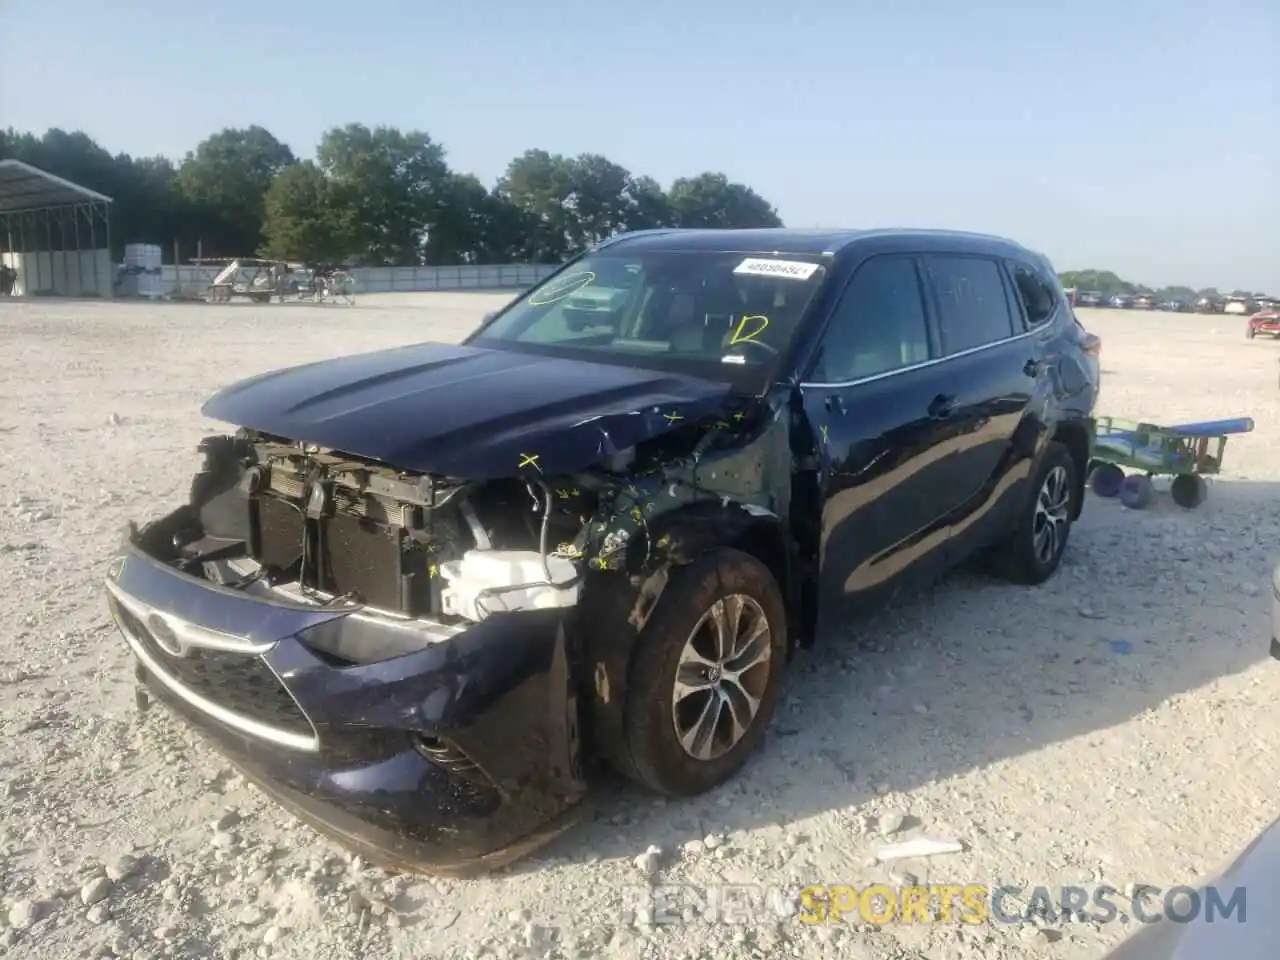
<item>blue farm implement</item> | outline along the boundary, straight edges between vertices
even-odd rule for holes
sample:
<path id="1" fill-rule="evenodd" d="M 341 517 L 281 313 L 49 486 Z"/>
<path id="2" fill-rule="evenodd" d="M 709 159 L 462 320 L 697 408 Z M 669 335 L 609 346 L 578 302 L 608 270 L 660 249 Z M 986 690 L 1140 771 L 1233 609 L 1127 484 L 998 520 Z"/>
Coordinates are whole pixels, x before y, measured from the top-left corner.
<path id="1" fill-rule="evenodd" d="M 1155 476 L 1172 476 L 1171 495 L 1176 503 L 1188 509 L 1199 507 L 1208 492 L 1203 476 L 1219 474 L 1227 440 L 1230 435 L 1251 432 L 1255 426 L 1251 417 L 1167 426 L 1100 416 L 1090 464 L 1089 484 L 1095 494 L 1105 497 L 1119 497 L 1126 506 L 1140 510 L 1149 504 L 1154 493 L 1151 480 Z M 1126 469 L 1138 472 L 1126 475 Z"/>

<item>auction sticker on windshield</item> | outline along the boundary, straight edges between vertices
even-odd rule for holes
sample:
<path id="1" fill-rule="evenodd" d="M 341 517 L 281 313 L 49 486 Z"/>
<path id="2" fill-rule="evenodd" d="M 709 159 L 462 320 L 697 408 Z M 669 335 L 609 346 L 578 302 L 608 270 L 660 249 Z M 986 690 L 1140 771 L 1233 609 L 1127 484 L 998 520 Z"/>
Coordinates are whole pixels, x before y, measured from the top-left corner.
<path id="1" fill-rule="evenodd" d="M 819 269 L 819 265 L 807 262 L 756 258 L 746 258 L 734 269 L 734 273 L 761 276 L 772 276 L 798 280 L 807 280 Z"/>

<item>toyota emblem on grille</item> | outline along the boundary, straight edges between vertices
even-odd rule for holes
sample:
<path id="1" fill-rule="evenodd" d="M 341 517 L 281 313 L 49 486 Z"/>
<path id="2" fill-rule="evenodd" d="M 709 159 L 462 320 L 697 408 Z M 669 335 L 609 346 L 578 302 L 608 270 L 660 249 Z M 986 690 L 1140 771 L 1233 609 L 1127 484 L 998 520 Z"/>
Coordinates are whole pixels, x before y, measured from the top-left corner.
<path id="1" fill-rule="evenodd" d="M 152 613 L 147 620 L 147 625 L 154 641 L 161 650 L 173 657 L 186 657 L 186 651 L 176 633 L 166 620 L 160 614 Z"/>

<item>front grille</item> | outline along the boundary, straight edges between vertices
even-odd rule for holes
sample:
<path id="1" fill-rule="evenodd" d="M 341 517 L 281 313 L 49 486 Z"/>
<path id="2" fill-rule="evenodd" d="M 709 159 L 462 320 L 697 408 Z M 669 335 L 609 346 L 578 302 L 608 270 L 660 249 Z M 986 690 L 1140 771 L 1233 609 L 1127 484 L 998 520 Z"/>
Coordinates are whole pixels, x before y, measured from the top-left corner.
<path id="1" fill-rule="evenodd" d="M 348 513 L 349 504 L 339 496 L 341 511 L 317 521 L 309 521 L 319 533 L 317 548 L 302 571 L 305 586 L 335 596 L 353 596 L 369 606 L 416 616 L 433 612 L 433 585 L 429 572 L 430 558 L 426 549 L 411 538 L 403 527 Z M 257 501 L 258 524 L 254 557 L 261 565 L 288 571 L 302 558 L 307 528 L 300 507 L 273 495 L 263 495 Z"/>
<path id="2" fill-rule="evenodd" d="M 284 732 L 309 736 L 314 734 L 311 725 L 293 698 L 261 657 L 223 651 L 192 649 L 183 657 L 175 657 L 165 652 L 155 641 L 150 629 L 136 616 L 112 598 L 111 603 L 113 611 L 127 631 L 168 676 L 189 690 L 242 717 Z"/>

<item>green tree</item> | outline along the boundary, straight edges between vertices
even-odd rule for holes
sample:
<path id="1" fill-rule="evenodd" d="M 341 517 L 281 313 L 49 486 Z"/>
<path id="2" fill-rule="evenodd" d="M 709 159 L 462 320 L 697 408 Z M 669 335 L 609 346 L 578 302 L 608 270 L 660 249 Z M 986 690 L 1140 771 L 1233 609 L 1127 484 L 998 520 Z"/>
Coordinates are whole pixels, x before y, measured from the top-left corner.
<path id="1" fill-rule="evenodd" d="M 242 129 L 225 129 L 209 137 L 188 154 L 177 173 L 177 190 L 189 206 L 189 212 L 198 219 L 206 254 L 225 256 L 245 256 L 261 246 L 266 194 L 279 171 L 297 161 L 292 151 L 265 129 L 257 125 Z"/>
<path id="2" fill-rule="evenodd" d="M 600 155 L 594 154 L 583 154 L 568 162 L 573 214 L 570 238 L 574 248 L 583 249 L 601 241 L 616 233 L 630 229 L 634 210 L 628 192 L 633 177 L 628 170 Z"/>
<path id="3" fill-rule="evenodd" d="M 268 258 L 295 259 L 310 263 L 335 263 L 344 261 L 357 251 L 357 242 L 353 236 L 353 213 L 336 195 L 335 187 L 320 168 L 310 160 L 284 168 L 277 174 L 265 197 L 262 254 Z"/>
<path id="4" fill-rule="evenodd" d="M 540 149 L 533 149 L 512 160 L 497 187 L 497 195 L 521 213 L 529 231 L 526 248 L 530 261 L 542 263 L 555 263 L 563 261 L 573 254 L 576 230 L 574 204 L 574 173 L 572 165 L 567 159 Z"/>
<path id="5" fill-rule="evenodd" d="M 370 265 L 400 266 L 421 264 L 432 225 L 448 205 L 453 177 L 446 163 L 444 149 L 422 131 L 403 131 L 385 126 L 370 128 L 357 122 L 325 132 L 317 149 L 317 164 L 333 180 L 335 201 L 348 207 L 354 218 L 355 239 L 361 251 L 361 262 Z"/>
<path id="6" fill-rule="evenodd" d="M 748 186 L 730 181 L 724 174 L 707 172 L 694 177 L 675 180 L 669 193 L 669 201 L 675 226 L 713 228 L 750 228 L 779 227 L 782 223 L 774 207 Z"/>
<path id="7" fill-rule="evenodd" d="M 751 189 L 714 172 L 675 181 L 670 191 L 599 154 L 586 153 L 571 158 L 534 148 L 515 158 L 492 190 L 473 176 L 450 170 L 442 147 L 425 133 L 353 123 L 324 133 L 314 162 L 299 163 L 292 151 L 261 126 L 223 130 L 209 137 L 177 164 L 163 157 L 114 156 L 81 132 L 50 130 L 40 137 L 13 130 L 0 131 L 0 158 L 13 156 L 115 198 L 112 214 L 116 257 L 126 242 L 154 242 L 168 252 L 176 239 L 188 259 L 202 240 L 205 256 L 244 255 L 254 250 L 293 259 L 350 259 L 368 265 L 529 262 L 557 263 L 617 232 L 663 226 L 740 227 L 780 225 L 775 209 Z"/>
<path id="8" fill-rule="evenodd" d="M 1158 290 L 1156 295 L 1161 301 L 1180 300 L 1188 304 L 1194 303 L 1198 296 L 1195 290 L 1187 286 L 1177 285 L 1163 287 Z"/>
<path id="9" fill-rule="evenodd" d="M 1067 271 L 1059 275 L 1064 287 L 1073 288 L 1079 291 L 1089 291 L 1099 293 L 1105 297 L 1110 297 L 1123 294 L 1132 294 L 1136 292 L 1135 285 L 1122 279 L 1111 271 L 1088 269 L 1076 271 Z"/>
<path id="10" fill-rule="evenodd" d="M 423 260 L 426 264 L 506 263 L 530 260 L 530 238 L 537 228 L 530 218 L 496 190 L 488 190 L 474 175 L 452 174 L 437 209 L 435 218 L 428 231 Z"/>
<path id="11" fill-rule="evenodd" d="M 670 199 L 661 186 L 652 178 L 645 176 L 631 178 L 627 186 L 626 194 L 630 209 L 630 229 L 650 229 L 659 227 L 670 226 L 674 223 L 674 214 Z"/>

